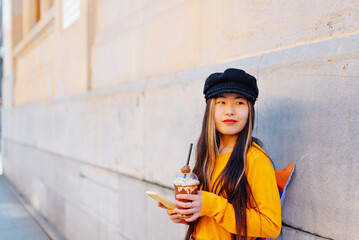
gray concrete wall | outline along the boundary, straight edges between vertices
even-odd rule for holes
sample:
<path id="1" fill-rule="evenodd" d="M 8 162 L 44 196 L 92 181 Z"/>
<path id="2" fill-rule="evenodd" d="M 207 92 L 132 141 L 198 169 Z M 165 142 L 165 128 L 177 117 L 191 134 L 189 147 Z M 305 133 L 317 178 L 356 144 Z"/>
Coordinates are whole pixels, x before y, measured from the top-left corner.
<path id="1" fill-rule="evenodd" d="M 258 105 L 258 134 L 266 143 L 270 143 L 267 150 L 277 163 L 277 167 L 284 167 L 285 163 L 294 160 L 297 164 L 297 169 L 289 193 L 283 213 L 285 223 L 310 232 L 335 239 L 353 239 L 358 233 L 357 223 L 359 222 L 359 192 L 357 188 L 359 164 L 356 160 L 359 153 L 359 127 L 358 123 L 359 85 L 358 78 L 359 74 L 358 45 L 359 35 L 353 35 L 294 48 L 284 52 L 273 53 L 271 57 L 263 57 L 259 74 L 261 78 L 261 86 L 264 93 Z M 275 62 L 282 62 L 281 67 L 274 67 Z"/>
<path id="2" fill-rule="evenodd" d="M 4 173 L 32 204 L 69 239 L 182 239 L 186 227 L 171 223 L 163 210 L 158 208 L 153 200 L 143 193 L 147 190 L 155 190 L 173 200 L 171 180 L 186 160 L 189 143 L 196 141 L 199 134 L 205 105 L 202 93 L 203 81 L 210 73 L 232 67 L 242 68 L 257 77 L 260 93 L 256 108 L 256 120 L 255 135 L 261 139 L 277 168 L 283 168 L 292 161 L 296 161 L 297 167 L 283 207 L 283 229 L 279 240 L 313 239 L 354 239 L 359 233 L 357 226 L 359 215 L 359 192 L 356 187 L 359 182 L 359 164 L 355 160 L 358 155 L 359 103 L 359 27 L 357 23 L 359 13 L 356 1 L 345 1 L 339 5 L 337 1 L 264 3 L 249 1 L 175 1 L 144 2 L 122 1 L 122 8 L 114 8 L 118 1 L 88 1 L 88 6 L 94 17 L 94 40 L 86 56 L 91 56 L 89 69 L 79 74 L 89 77 L 91 89 L 78 94 L 31 102 L 14 106 L 13 101 L 14 74 L 11 51 L 6 54 L 4 86 L 3 133 L 2 137 Z M 69 78 L 67 73 L 65 84 L 77 80 Z M 62 60 L 59 56 L 53 56 L 57 63 Z M 71 91 L 71 85 L 63 87 Z M 59 34 L 55 26 L 53 32 Z"/>

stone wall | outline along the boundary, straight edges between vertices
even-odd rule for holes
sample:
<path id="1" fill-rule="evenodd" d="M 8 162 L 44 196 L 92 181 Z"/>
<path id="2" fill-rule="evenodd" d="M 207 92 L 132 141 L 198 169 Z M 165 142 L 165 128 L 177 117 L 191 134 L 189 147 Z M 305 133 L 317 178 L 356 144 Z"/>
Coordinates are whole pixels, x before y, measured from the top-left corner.
<path id="1" fill-rule="evenodd" d="M 353 239 L 359 233 L 355 223 L 359 221 L 359 191 L 355 189 L 359 181 L 359 165 L 355 160 L 359 147 L 358 139 L 359 65 L 359 7 L 357 1 L 303 1 L 299 2 L 219 1 L 108 1 L 82 0 L 81 4 L 82 14 L 79 20 L 66 30 L 61 29 L 61 1 L 55 1 L 52 16 L 43 27 L 45 36 L 34 32 L 29 44 L 11 45 L 11 25 L 4 25 L 6 54 L 5 59 L 3 126 L 3 150 L 4 174 L 45 217 L 69 239 L 182 239 L 185 232 L 185 226 L 172 224 L 163 210 L 158 208 L 153 200 L 143 193 L 147 190 L 155 190 L 173 200 L 170 181 L 186 160 L 189 143 L 196 141 L 199 134 L 205 105 L 202 93 L 203 81 L 210 73 L 232 67 L 242 68 L 257 77 L 260 93 L 256 108 L 256 122 L 255 135 L 261 139 L 277 168 L 281 168 L 295 160 L 297 167 L 283 209 L 283 229 L 279 240 L 296 239 Z M 9 9 L 10 1 L 4 1 L 4 12 Z"/>

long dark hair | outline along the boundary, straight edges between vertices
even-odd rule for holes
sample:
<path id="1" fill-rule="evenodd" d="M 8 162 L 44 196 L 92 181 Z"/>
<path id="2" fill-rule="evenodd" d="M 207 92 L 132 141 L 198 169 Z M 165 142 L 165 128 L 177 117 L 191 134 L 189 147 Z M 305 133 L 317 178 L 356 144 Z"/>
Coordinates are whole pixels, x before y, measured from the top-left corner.
<path id="1" fill-rule="evenodd" d="M 254 123 L 255 113 L 253 103 L 248 100 L 249 115 L 248 120 L 244 128 L 239 134 L 231 155 L 226 166 L 212 185 L 210 179 L 214 167 L 215 157 L 219 152 L 218 149 L 220 142 L 219 133 L 215 130 L 214 119 L 214 112 L 215 98 L 207 100 L 206 108 L 203 120 L 202 129 L 197 145 L 196 158 L 196 163 L 193 172 L 198 175 L 201 190 L 212 192 L 227 198 L 228 202 L 232 203 L 235 211 L 236 225 L 237 235 L 232 234 L 232 238 L 235 240 L 247 239 L 247 226 L 246 215 L 247 201 L 251 203 L 255 203 L 245 172 L 247 151 L 253 141 L 252 136 L 252 131 Z M 189 240 L 193 238 L 198 222 L 202 219 L 198 218 L 196 221 L 189 223 L 189 227 L 185 239 Z"/>

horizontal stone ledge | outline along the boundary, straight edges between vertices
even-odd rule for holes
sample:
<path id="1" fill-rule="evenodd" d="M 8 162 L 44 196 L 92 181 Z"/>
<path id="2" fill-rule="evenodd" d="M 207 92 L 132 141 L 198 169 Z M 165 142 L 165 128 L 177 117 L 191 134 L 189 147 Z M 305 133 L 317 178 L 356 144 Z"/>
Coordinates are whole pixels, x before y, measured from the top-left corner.
<path id="1" fill-rule="evenodd" d="M 164 87 L 172 84 L 181 83 L 186 83 L 194 80 L 203 79 L 203 80 L 210 74 L 217 71 L 222 71 L 227 68 L 241 66 L 242 69 L 246 69 L 252 74 L 256 76 L 262 68 L 272 68 L 281 65 L 289 65 L 298 62 L 307 61 L 320 58 L 329 58 L 341 54 L 347 54 L 357 52 L 359 51 L 359 46 L 355 43 L 359 41 L 359 32 L 354 32 L 354 33 L 333 38 L 319 40 L 314 42 L 310 42 L 303 44 L 281 49 L 275 49 L 270 51 L 255 53 L 251 55 L 240 56 L 236 59 L 230 59 L 226 61 L 210 65 L 201 66 L 176 72 L 160 75 L 152 76 L 145 78 L 119 84 L 115 86 L 93 89 L 87 93 L 90 95 L 109 95 L 124 92 L 135 91 L 144 93 L 147 89 Z"/>
<path id="2" fill-rule="evenodd" d="M 312 59 L 327 58 L 341 54 L 346 54 L 359 52 L 359 45 L 355 44 L 359 41 L 359 33 L 356 32 L 351 34 L 322 40 L 294 46 L 289 48 L 281 49 L 275 49 L 272 51 L 256 53 L 248 56 L 240 56 L 236 59 L 230 59 L 227 61 L 218 63 L 211 65 L 201 66 L 176 72 L 144 78 L 126 82 L 112 86 L 99 88 L 66 97 L 49 99 L 43 101 L 31 102 L 18 107 L 34 104 L 47 104 L 71 101 L 79 99 L 83 99 L 104 96 L 108 96 L 124 92 L 137 92 L 144 95 L 147 89 L 154 88 L 164 87 L 172 84 L 181 83 L 185 84 L 194 80 L 205 79 L 211 73 L 218 71 L 222 71 L 227 68 L 240 66 L 256 76 L 262 68 L 269 68 L 282 65 L 289 65 L 296 62 L 308 61 Z"/>

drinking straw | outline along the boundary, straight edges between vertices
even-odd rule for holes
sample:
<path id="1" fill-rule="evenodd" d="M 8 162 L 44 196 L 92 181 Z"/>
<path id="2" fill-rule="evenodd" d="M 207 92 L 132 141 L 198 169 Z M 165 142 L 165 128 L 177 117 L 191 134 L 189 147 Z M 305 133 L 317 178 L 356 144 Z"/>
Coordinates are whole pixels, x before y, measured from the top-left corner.
<path id="1" fill-rule="evenodd" d="M 186 165 L 189 166 L 189 163 L 192 149 L 193 145 L 193 143 L 190 144 L 189 154 L 188 152 L 188 157 Z M 184 174 L 184 179 L 186 179 L 186 174 Z"/>
<path id="2" fill-rule="evenodd" d="M 191 143 L 190 146 L 188 157 L 186 165 L 188 166 L 189 164 L 191 153 L 193 145 L 193 143 Z"/>

